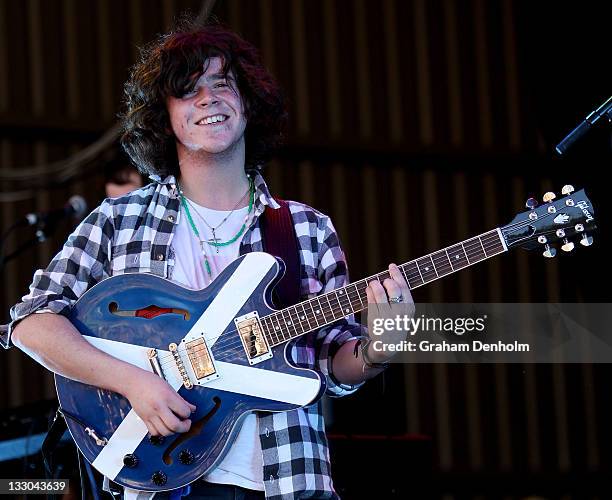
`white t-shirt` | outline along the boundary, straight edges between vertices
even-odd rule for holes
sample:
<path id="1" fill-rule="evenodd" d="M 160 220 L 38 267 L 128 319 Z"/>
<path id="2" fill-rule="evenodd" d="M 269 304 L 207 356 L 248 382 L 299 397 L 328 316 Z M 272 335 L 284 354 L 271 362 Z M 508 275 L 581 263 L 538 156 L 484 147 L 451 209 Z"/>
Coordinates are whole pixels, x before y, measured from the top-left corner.
<path id="1" fill-rule="evenodd" d="M 181 212 L 172 245 L 175 256 L 175 263 L 171 280 L 189 288 L 198 290 L 206 287 L 225 267 L 239 256 L 241 236 L 232 244 L 221 247 L 214 247 L 206 243 L 201 246 L 193 230 L 183 207 L 181 205 Z M 237 438 L 220 464 L 202 479 L 214 483 L 231 484 L 255 490 L 264 491 L 262 453 L 257 426 L 256 416 L 252 414 L 246 417 Z M 211 210 L 188 200 L 189 211 L 199 233 L 200 239 L 204 241 L 212 239 L 213 235 L 209 227 L 203 222 L 202 217 L 211 226 L 216 228 L 231 211 Z M 216 238 L 221 241 L 228 241 L 236 235 L 247 217 L 248 206 L 234 211 L 215 233 Z M 212 277 L 207 273 L 201 248 L 206 253 L 211 270 Z"/>

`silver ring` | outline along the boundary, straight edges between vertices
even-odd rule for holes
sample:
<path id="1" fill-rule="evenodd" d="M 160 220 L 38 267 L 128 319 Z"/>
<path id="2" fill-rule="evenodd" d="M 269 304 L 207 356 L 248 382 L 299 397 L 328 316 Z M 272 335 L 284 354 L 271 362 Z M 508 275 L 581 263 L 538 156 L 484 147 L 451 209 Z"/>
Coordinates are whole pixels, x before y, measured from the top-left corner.
<path id="1" fill-rule="evenodd" d="M 397 297 L 390 297 L 389 299 L 389 303 L 399 303 L 403 302 L 403 298 L 401 295 Z"/>

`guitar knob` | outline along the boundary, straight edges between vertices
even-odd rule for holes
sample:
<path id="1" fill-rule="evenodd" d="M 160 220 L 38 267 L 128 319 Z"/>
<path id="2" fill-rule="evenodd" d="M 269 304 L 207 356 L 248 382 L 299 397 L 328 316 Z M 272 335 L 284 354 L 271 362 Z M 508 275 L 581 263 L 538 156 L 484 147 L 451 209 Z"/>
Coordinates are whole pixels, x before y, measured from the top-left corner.
<path id="1" fill-rule="evenodd" d="M 564 243 L 561 247 L 561 249 L 565 252 L 571 252 L 575 247 L 574 243 L 567 240 L 569 239 L 565 238 L 563 239 Z"/>
<path id="2" fill-rule="evenodd" d="M 167 478 L 166 474 L 161 471 L 157 471 L 152 474 L 152 475 L 151 479 L 154 484 L 158 486 L 162 486 L 167 482 Z"/>
<path id="3" fill-rule="evenodd" d="M 538 206 L 538 202 L 535 198 L 531 197 L 529 198 L 528 198 L 525 204 L 526 208 L 532 210 Z"/>
<path id="4" fill-rule="evenodd" d="M 163 444 L 164 440 L 164 436 L 158 435 L 150 435 L 149 438 L 150 443 L 156 446 Z"/>
<path id="5" fill-rule="evenodd" d="M 586 247 L 591 246 L 593 243 L 593 238 L 585 233 L 583 233 L 582 238 L 580 241 L 581 244 Z"/>
<path id="6" fill-rule="evenodd" d="M 181 464 L 188 465 L 192 464 L 194 460 L 194 456 L 193 453 L 188 450 L 182 450 L 179 454 L 178 458 Z"/>
<path id="7" fill-rule="evenodd" d="M 556 198 L 556 195 L 552 192 L 546 192 L 543 197 L 543 201 L 547 203 L 550 202 Z"/>
<path id="8" fill-rule="evenodd" d="M 563 195 L 567 195 L 570 194 L 575 191 L 574 187 L 571 185 L 565 185 L 564 187 L 563 185 L 562 191 L 561 191 Z"/>
<path id="9" fill-rule="evenodd" d="M 125 467 L 132 468 L 136 467 L 138 464 L 139 460 L 137 456 L 133 454 L 126 454 L 123 459 L 123 463 Z"/>
<path id="10" fill-rule="evenodd" d="M 556 253 L 556 249 L 547 244 L 545 246 L 545 251 L 543 252 L 543 256 L 547 258 L 551 258 L 555 257 Z"/>

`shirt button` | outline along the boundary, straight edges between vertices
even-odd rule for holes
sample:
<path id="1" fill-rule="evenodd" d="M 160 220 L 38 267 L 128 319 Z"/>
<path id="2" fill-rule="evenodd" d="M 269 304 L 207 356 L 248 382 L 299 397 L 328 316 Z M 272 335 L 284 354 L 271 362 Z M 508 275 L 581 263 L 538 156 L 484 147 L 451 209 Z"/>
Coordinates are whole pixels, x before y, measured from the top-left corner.
<path id="1" fill-rule="evenodd" d="M 162 261 L 164 258 L 164 256 L 161 252 L 159 255 L 158 253 L 156 257 L 158 261 Z"/>
<path id="2" fill-rule="evenodd" d="M 171 216 L 168 216 L 168 220 L 171 222 L 174 222 L 175 221 L 175 217 L 173 215 L 169 215 Z"/>

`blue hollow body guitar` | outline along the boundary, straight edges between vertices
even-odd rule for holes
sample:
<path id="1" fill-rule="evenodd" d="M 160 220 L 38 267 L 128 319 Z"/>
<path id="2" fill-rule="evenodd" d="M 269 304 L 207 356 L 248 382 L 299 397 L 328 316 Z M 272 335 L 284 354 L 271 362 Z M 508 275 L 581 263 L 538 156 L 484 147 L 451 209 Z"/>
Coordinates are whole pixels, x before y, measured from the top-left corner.
<path id="1" fill-rule="evenodd" d="M 190 432 L 164 437 L 150 436 L 145 425 L 123 396 L 59 376 L 55 377 L 59 401 L 73 439 L 87 460 L 104 475 L 125 487 L 148 491 L 170 490 L 186 485 L 208 472 L 224 457 L 247 415 L 255 411 L 286 411 L 313 404 L 325 391 L 325 378 L 318 372 L 293 366 L 290 355 L 292 340 L 368 307 L 365 291 L 368 281 L 389 277 L 387 271 L 278 311 L 270 307 L 273 286 L 283 277 L 283 261 L 265 253 L 255 252 L 241 256 L 233 262 L 204 290 L 192 291 L 151 274 L 122 274 L 104 280 L 87 291 L 74 305 L 69 319 L 91 344 L 111 355 L 155 373 L 164 379 L 185 399 L 197 407 Z M 564 198 L 554 201 L 555 195 L 547 192 L 541 207 L 532 199 L 528 200 L 528 211 L 518 214 L 511 223 L 399 266 L 409 285 L 413 289 L 515 247 L 543 248 L 545 257 L 554 257 L 553 242 L 562 242 L 562 250 L 569 251 L 575 246 L 569 239 L 577 237 L 584 246 L 592 245 L 591 233 L 595 227 L 594 211 L 583 190 L 576 192 L 568 185 L 563 190 Z"/>

